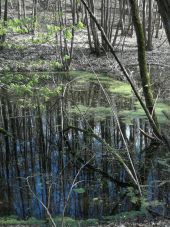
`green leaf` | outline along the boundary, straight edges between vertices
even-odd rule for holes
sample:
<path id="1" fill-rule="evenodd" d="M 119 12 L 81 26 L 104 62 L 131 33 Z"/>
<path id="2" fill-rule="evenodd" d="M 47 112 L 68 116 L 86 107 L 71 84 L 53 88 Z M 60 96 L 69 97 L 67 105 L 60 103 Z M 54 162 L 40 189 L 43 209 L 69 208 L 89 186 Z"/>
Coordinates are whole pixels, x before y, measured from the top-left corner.
<path id="1" fill-rule="evenodd" d="M 81 194 L 85 193 L 85 189 L 83 188 L 75 188 L 77 189 L 73 189 L 73 191 L 79 194 Z"/>
<path id="2" fill-rule="evenodd" d="M 68 29 L 67 28 L 64 32 L 64 37 L 66 40 L 70 40 L 72 37 L 72 32 Z"/>
<path id="3" fill-rule="evenodd" d="M 84 28 L 84 24 L 80 21 L 81 22 L 78 22 L 77 26 L 76 26 L 78 30 L 82 30 Z"/>

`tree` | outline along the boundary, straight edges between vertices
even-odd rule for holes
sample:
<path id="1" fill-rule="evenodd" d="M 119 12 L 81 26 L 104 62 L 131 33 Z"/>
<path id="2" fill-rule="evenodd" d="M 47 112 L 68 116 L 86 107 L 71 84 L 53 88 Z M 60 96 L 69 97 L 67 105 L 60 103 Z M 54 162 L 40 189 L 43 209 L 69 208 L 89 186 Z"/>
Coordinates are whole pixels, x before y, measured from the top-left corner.
<path id="1" fill-rule="evenodd" d="M 138 55 L 140 71 L 143 89 L 146 105 L 145 105 L 143 101 L 139 95 L 133 83 L 130 78 L 128 73 L 117 56 L 113 48 L 113 47 L 105 33 L 102 27 L 88 6 L 85 0 L 81 0 L 82 4 L 84 5 L 88 12 L 90 16 L 93 20 L 100 31 L 103 38 L 107 44 L 109 48 L 111 53 L 112 53 L 119 65 L 121 70 L 129 83 L 130 83 L 134 93 L 139 101 L 147 116 L 153 129 L 154 134 L 160 139 L 162 140 L 162 137 L 160 133 L 159 126 L 156 115 L 154 109 L 154 103 L 151 85 L 150 81 L 150 77 L 148 72 L 145 53 L 145 42 L 144 35 L 141 22 L 140 22 L 138 5 L 136 0 L 129 0 L 131 7 L 132 13 L 132 17 L 134 22 L 134 26 L 136 31 L 138 46 Z"/>
<path id="2" fill-rule="evenodd" d="M 142 25 L 140 20 L 138 4 L 136 0 L 129 0 L 130 6 L 131 4 L 132 16 L 134 25 L 136 33 L 138 46 L 138 59 L 140 71 L 141 81 L 145 99 L 146 105 L 150 113 L 153 117 L 153 119 L 158 129 L 158 123 L 156 115 L 154 109 L 154 104 L 152 91 L 149 73 L 147 67 L 147 65 L 145 53 L 145 39 L 143 30 Z"/>
<path id="3" fill-rule="evenodd" d="M 157 0 L 158 8 L 159 6 L 159 11 L 161 15 L 162 19 L 165 29 L 169 43 L 170 43 L 170 0 Z"/>

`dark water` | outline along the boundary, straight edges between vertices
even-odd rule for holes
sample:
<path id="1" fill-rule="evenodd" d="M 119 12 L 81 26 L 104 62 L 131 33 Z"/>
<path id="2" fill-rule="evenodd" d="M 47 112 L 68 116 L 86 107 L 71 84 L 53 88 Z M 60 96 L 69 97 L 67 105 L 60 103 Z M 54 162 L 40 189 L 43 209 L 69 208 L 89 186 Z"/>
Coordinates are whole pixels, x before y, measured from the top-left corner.
<path id="1" fill-rule="evenodd" d="M 36 92 L 30 96 L 27 94 L 21 97 L 10 93 L 8 90 L 2 89 L 0 98 L 1 100 L 0 113 L 0 126 L 8 132 L 8 136 L 0 133 L 0 215 L 15 214 L 21 217 L 35 216 L 40 218 L 45 216 L 45 212 L 41 202 L 48 208 L 52 215 L 61 215 L 65 209 L 65 215 L 80 218 L 89 218 L 96 217 L 100 218 L 105 215 L 113 215 L 122 211 L 129 211 L 136 208 L 133 202 L 135 196 L 131 191 L 131 184 L 133 183 L 124 169 L 114 157 L 99 140 L 93 138 L 83 131 L 78 131 L 74 129 L 68 129 L 68 124 L 84 130 L 91 130 L 109 144 L 119 154 L 123 157 L 127 165 L 131 168 L 123 140 L 117 123 L 115 117 L 111 111 L 103 91 L 96 81 L 79 82 L 71 76 L 55 75 L 51 87 L 60 87 L 60 91 L 56 94 L 40 95 Z M 151 207 L 157 212 L 168 215 L 170 210 L 170 180 L 169 176 L 170 168 L 170 154 L 168 148 L 165 146 L 150 145 L 150 141 L 139 131 L 139 127 L 149 133 L 150 130 L 148 120 L 136 116 L 130 122 L 119 116 L 121 130 L 128 145 L 131 155 L 139 180 L 142 184 L 143 198 L 146 207 L 149 201 Z M 134 97 L 121 97 L 120 95 L 109 93 L 109 96 L 113 103 L 115 111 L 133 109 Z M 162 127 L 167 134 L 168 131 L 168 123 L 163 123 Z"/>

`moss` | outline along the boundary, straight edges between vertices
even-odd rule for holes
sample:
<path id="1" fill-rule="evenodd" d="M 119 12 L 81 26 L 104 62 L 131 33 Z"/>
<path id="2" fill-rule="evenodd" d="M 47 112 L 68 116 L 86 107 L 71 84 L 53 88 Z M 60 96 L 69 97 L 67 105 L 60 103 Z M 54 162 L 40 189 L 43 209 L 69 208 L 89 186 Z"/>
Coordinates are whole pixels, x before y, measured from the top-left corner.
<path id="1" fill-rule="evenodd" d="M 113 93 L 118 94 L 124 96 L 128 96 L 128 97 L 132 96 L 132 90 L 130 85 L 124 82 L 123 82 L 116 80 L 115 80 L 106 74 L 98 74 L 98 77 L 101 83 L 107 91 Z M 68 75 L 75 77 L 78 77 L 77 82 L 82 83 L 82 84 L 87 82 L 89 81 L 98 84 L 98 81 L 94 73 L 83 71 L 70 71 Z"/>
<path id="2" fill-rule="evenodd" d="M 124 110 L 119 112 L 119 115 L 122 116 L 122 117 L 126 123 L 133 119 L 133 118 L 137 117 L 142 118 L 146 118 L 146 116 L 144 112 L 139 103 L 140 102 L 136 102 L 134 106 L 136 108 L 133 110 Z M 158 121 L 161 123 L 163 123 L 167 122 L 167 119 L 163 112 L 163 111 L 167 111 L 165 112 L 170 113 L 170 106 L 166 104 L 162 103 L 156 103 L 155 107 L 157 116 L 158 117 Z"/>
<path id="3" fill-rule="evenodd" d="M 143 216 L 143 219 L 146 215 L 146 211 L 145 210 L 137 211 L 133 210 L 135 211 L 125 212 L 123 212 L 119 214 L 117 214 L 113 216 L 109 216 L 103 217 L 103 220 L 109 222 L 113 222 L 124 221 L 131 220 L 136 221 L 133 219 L 138 219 L 139 217 L 142 218 Z"/>
<path id="4" fill-rule="evenodd" d="M 0 217 L 0 225 L 33 225 L 40 226 L 44 225 L 45 222 L 43 220 L 39 220 L 33 217 L 30 218 L 26 220 L 20 220 L 15 216 L 11 215 L 11 216 Z"/>
<path id="5" fill-rule="evenodd" d="M 125 83 L 118 81 L 114 81 L 113 84 L 111 84 L 110 88 L 108 90 L 113 93 L 122 95 L 123 96 L 128 96 L 128 97 L 132 96 L 132 91 L 131 86 Z"/>
<path id="6" fill-rule="evenodd" d="M 39 220 L 33 217 L 30 218 L 26 220 L 19 220 L 16 216 L 12 215 L 10 216 L 0 217 L 0 225 L 22 225 L 26 226 L 30 225 L 28 226 L 44 227 L 50 226 L 51 225 L 47 224 L 47 221 L 43 220 Z M 64 217 L 64 221 L 65 227 L 77 227 L 82 226 L 80 227 L 93 226 L 98 225 L 98 223 L 97 219 L 78 220 L 76 220 L 70 217 Z M 61 226 L 62 218 L 63 217 L 57 216 L 53 218 L 53 219 L 57 226 Z"/>
<path id="7" fill-rule="evenodd" d="M 72 108 L 69 110 L 68 110 L 69 112 L 74 114 L 81 115 L 81 114 L 85 115 L 90 118 L 91 117 L 95 118 L 96 120 L 100 120 L 104 119 L 109 116 L 111 116 L 111 108 L 109 107 L 99 106 L 101 107 L 90 107 L 81 105 L 77 105 L 77 106 Z"/>
<path id="8" fill-rule="evenodd" d="M 97 219 L 93 219 L 81 220 L 76 220 L 70 217 L 64 217 L 64 226 L 67 227 L 77 227 L 81 226 L 82 227 L 97 226 L 98 224 L 98 223 Z M 54 220 L 57 226 L 61 226 L 61 224 L 62 218 L 57 216 L 58 217 L 54 217 Z"/>

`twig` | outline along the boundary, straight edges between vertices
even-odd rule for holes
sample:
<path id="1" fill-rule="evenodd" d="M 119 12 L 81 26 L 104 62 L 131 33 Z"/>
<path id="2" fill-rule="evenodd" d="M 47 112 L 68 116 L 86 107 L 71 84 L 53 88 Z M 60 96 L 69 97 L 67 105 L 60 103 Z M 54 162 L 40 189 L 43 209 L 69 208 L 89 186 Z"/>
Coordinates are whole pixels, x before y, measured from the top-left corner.
<path id="1" fill-rule="evenodd" d="M 51 222 L 54 227 L 58 227 L 57 226 L 54 221 L 49 211 L 49 210 L 45 205 L 40 199 L 34 192 L 31 187 L 29 180 L 30 177 L 31 179 L 31 176 L 28 176 L 26 179 L 27 184 L 30 191 L 37 200 L 44 208 L 46 211 L 49 218 Z"/>

